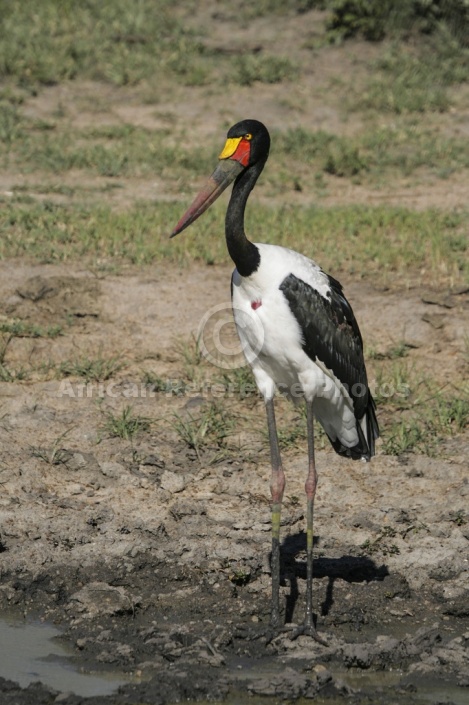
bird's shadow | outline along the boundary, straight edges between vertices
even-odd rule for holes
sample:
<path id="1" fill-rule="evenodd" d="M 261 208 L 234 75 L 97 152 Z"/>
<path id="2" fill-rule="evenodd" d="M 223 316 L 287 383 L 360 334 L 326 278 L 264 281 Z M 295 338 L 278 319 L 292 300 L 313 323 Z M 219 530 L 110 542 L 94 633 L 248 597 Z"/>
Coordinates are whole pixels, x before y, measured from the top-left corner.
<path id="1" fill-rule="evenodd" d="M 390 573 L 385 565 L 378 566 L 374 561 L 365 556 L 346 556 L 338 558 L 331 558 L 321 557 L 313 560 L 313 578 L 328 578 L 326 594 L 320 608 L 320 614 L 325 617 L 329 612 L 334 602 L 334 584 L 336 579 L 341 579 L 347 582 L 359 582 L 382 581 Z M 281 571 L 283 578 L 288 576 L 290 583 L 290 592 L 286 599 L 285 617 L 287 623 L 293 621 L 294 610 L 299 595 L 298 584 L 298 578 L 306 579 L 306 560 L 300 561 L 295 558 L 298 554 L 306 551 L 306 533 L 302 531 L 296 534 L 286 537 L 282 543 L 281 550 Z"/>

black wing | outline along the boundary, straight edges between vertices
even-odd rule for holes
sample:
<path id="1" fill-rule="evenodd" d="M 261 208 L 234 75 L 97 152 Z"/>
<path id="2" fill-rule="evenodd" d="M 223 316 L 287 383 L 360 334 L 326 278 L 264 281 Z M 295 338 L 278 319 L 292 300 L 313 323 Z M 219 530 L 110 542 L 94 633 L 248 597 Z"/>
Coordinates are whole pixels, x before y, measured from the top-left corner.
<path id="1" fill-rule="evenodd" d="M 378 427 L 374 410 L 375 405 L 368 387 L 367 377 L 363 354 L 363 344 L 361 334 L 353 312 L 343 293 L 342 285 L 332 277 L 328 277 L 330 290 L 326 298 L 311 286 L 291 273 L 281 284 L 280 288 L 287 300 L 290 308 L 301 329 L 303 337 L 303 349 L 310 359 L 323 363 L 345 387 L 352 400 L 355 416 L 359 422 L 367 413 L 368 445 L 363 438 L 365 447 L 369 445 L 369 452 L 363 455 L 374 455 L 374 439 L 378 437 Z M 341 448 L 335 446 L 337 442 L 331 441 L 335 449 L 341 453 Z M 358 435 L 362 436 L 361 428 L 357 425 Z"/>

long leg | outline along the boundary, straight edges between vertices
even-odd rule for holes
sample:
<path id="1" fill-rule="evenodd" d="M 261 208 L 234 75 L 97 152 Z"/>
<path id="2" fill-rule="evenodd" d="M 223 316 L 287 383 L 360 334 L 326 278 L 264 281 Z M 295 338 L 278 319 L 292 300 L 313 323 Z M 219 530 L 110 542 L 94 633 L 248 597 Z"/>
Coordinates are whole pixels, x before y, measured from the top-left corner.
<path id="1" fill-rule="evenodd" d="M 312 596 L 313 570 L 313 525 L 314 501 L 317 484 L 317 473 L 315 463 L 314 436 L 314 416 L 313 412 L 312 401 L 307 401 L 307 427 L 308 449 L 308 473 L 305 484 L 305 488 L 307 500 L 307 568 L 306 601 L 305 619 L 303 624 L 293 633 L 292 638 L 295 638 L 301 634 L 305 634 L 310 636 L 320 643 L 325 644 L 327 643 L 318 635 L 314 625 L 313 617 Z"/>
<path id="2" fill-rule="evenodd" d="M 280 524 L 281 510 L 285 481 L 285 476 L 282 466 L 275 417 L 274 404 L 272 399 L 267 399 L 266 403 L 267 421 L 270 446 L 272 472 L 270 485 L 272 497 L 272 549 L 271 564 L 272 586 L 271 623 L 272 627 L 278 627 L 280 621 L 279 598 L 280 574 Z"/>

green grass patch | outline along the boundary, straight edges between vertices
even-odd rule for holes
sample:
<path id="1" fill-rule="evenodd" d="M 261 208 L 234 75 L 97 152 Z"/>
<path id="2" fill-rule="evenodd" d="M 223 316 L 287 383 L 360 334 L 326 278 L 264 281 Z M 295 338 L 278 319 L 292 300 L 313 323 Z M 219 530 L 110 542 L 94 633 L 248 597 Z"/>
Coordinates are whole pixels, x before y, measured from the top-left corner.
<path id="1" fill-rule="evenodd" d="M 115 414 L 111 411 L 106 412 L 105 417 L 105 422 L 101 429 L 108 437 L 115 438 L 120 438 L 127 441 L 133 441 L 134 437 L 140 433 L 148 431 L 151 426 L 151 419 L 134 413 L 132 406 L 125 406 L 120 413 Z"/>
<path id="2" fill-rule="evenodd" d="M 441 441 L 464 431 L 469 423 L 469 388 L 463 384 L 458 390 L 434 390 L 434 383 L 430 380 L 416 380 L 415 375 L 410 377 L 406 375 L 404 386 L 408 388 L 408 394 L 393 394 L 388 399 L 378 396 L 376 400 L 379 408 L 383 409 L 385 404 L 383 431 L 382 435 L 384 452 L 391 455 L 399 455 L 410 452 L 422 453 L 434 457 L 438 452 Z M 390 389 L 395 384 L 391 380 Z M 402 379 L 401 372 L 398 379 Z M 398 410 L 399 414 L 394 413 Z"/>
<path id="3" fill-rule="evenodd" d="M 415 347 L 404 340 L 400 340 L 393 343 L 383 352 L 377 351 L 375 347 L 369 346 L 366 350 L 366 358 L 374 360 L 395 360 L 399 358 L 407 357 L 409 350 Z M 379 382 L 377 379 L 377 383 L 379 387 Z"/>
<path id="4" fill-rule="evenodd" d="M 212 402 L 203 408 L 200 414 L 194 415 L 189 413 L 185 415 L 174 414 L 174 429 L 181 441 L 196 453 L 198 460 L 202 461 L 202 455 L 208 451 L 214 453 L 209 462 L 216 462 L 226 455 L 226 438 L 234 427 L 234 418 L 221 406 Z"/>
<path id="5" fill-rule="evenodd" d="M 277 133 L 274 139 L 273 152 L 285 157 L 307 162 L 311 169 L 315 169 L 338 176 L 353 176 L 368 169 L 368 163 L 361 151 L 361 145 L 357 142 L 353 143 L 348 139 L 342 138 L 322 130 L 312 132 L 301 128 L 293 128 L 284 133 Z"/>
<path id="6" fill-rule="evenodd" d="M 463 382 L 457 387 L 441 386 L 427 370 L 420 369 L 417 365 L 418 357 L 413 360 L 407 356 L 408 347 L 403 342 L 389 347 L 386 353 L 367 355 L 374 361 L 372 365 L 374 374 L 371 389 L 378 408 L 378 416 L 381 428 L 381 442 L 384 453 L 391 455 L 398 455 L 413 452 L 434 456 L 438 454 L 441 441 L 464 431 L 469 423 L 469 386 Z"/>
<path id="7" fill-rule="evenodd" d="M 307 12 L 315 7 L 321 7 L 325 4 L 323 0 L 258 0 L 255 3 L 250 0 L 239 0 L 236 4 L 231 6 L 231 10 L 233 13 L 233 18 L 237 18 L 244 23 L 256 18 L 277 15 L 282 15 L 293 12 L 301 14 Z"/>
<path id="8" fill-rule="evenodd" d="M 16 320 L 6 321 L 0 322 L 0 332 L 8 334 L 12 337 L 19 337 L 38 338 L 42 337 L 49 338 L 55 338 L 62 334 L 63 330 L 62 326 L 58 325 L 46 326 L 46 327 L 18 319 Z"/>
<path id="9" fill-rule="evenodd" d="M 359 35 L 370 41 L 380 41 L 386 36 L 408 38 L 411 34 L 434 35 L 441 33 L 462 45 L 468 45 L 469 22 L 469 8 L 465 0 L 395 0 L 324 0 L 322 5 L 331 11 L 326 23 L 329 41 L 336 42 Z"/>
<path id="10" fill-rule="evenodd" d="M 469 78 L 469 49 L 464 49 L 445 35 L 438 44 L 425 42 L 419 46 L 419 50 L 407 47 L 401 43 L 392 45 L 375 64 L 367 87 L 356 99 L 356 107 L 361 110 L 372 109 L 382 112 L 391 112 L 397 114 L 431 112 L 445 112 L 451 105 L 448 89 L 453 85 L 467 82 Z"/>
<path id="11" fill-rule="evenodd" d="M 1 363 L 0 364 L 0 382 L 13 382 L 26 381 L 30 376 L 30 371 L 22 367 L 12 370 L 8 367 Z"/>
<path id="12" fill-rule="evenodd" d="M 0 77 L 12 77 L 21 85 L 41 84 L 48 85 L 79 77 L 108 81 L 117 85 L 131 85 L 171 70 L 171 64 L 202 52 L 201 46 L 192 33 L 178 20 L 170 0 L 140 0 L 132 4 L 124 0 L 92 0 L 78 4 L 70 0 L 33 0 L 28 4 L 0 0 L 2 39 L 0 46 Z"/>
<path id="13" fill-rule="evenodd" d="M 257 399 L 261 397 L 256 385 L 255 380 L 250 367 L 247 364 L 240 367 L 235 368 L 231 370 L 222 371 L 220 375 L 216 378 L 217 382 L 222 386 L 230 396 L 235 396 L 242 399 L 251 398 Z"/>
<path id="14" fill-rule="evenodd" d="M 282 82 L 284 80 L 294 80 L 298 74 L 298 67 L 286 57 L 278 56 L 267 56 L 260 54 L 250 55 L 248 54 L 237 57 L 234 62 L 232 80 L 241 85 L 250 86 L 256 82 L 266 83 L 270 84 Z"/>
<path id="15" fill-rule="evenodd" d="M 252 207 L 247 209 L 246 230 L 254 241 L 283 245 L 299 251 L 317 260 L 326 271 L 337 272 L 343 271 L 364 276 L 378 275 L 401 279 L 414 275 L 416 269 L 431 273 L 434 282 L 440 280 L 468 281 L 469 275 L 468 259 L 465 255 L 469 246 L 463 235 L 467 231 L 469 216 L 467 212 L 446 213 L 435 209 L 417 212 L 402 208 L 382 206 L 306 207 L 272 207 L 253 202 Z M 38 203 L 27 206 L 5 204 L 0 211 L 0 257 L 32 257 L 42 262 L 66 261 L 81 258 L 98 266 L 109 260 L 143 264 L 165 261 L 185 265 L 196 260 L 210 264 L 229 262 L 223 232 L 224 208 L 222 204 L 215 205 L 191 230 L 171 240 L 169 234 L 188 203 L 142 203 L 128 211 L 116 212 L 106 207 L 85 208 Z"/>
<path id="16" fill-rule="evenodd" d="M 188 381 L 180 379 L 164 378 L 152 371 L 148 370 L 144 370 L 142 374 L 142 381 L 146 388 L 147 388 L 152 392 L 161 393 L 170 396 L 183 396 L 185 393 Z"/>
<path id="17" fill-rule="evenodd" d="M 16 130 L 10 126 L 9 110 L 0 104 L 0 133 L 9 132 L 9 138 L 0 144 L 0 157 L 11 166 L 15 166 L 24 173 L 39 171 L 56 174 L 74 170 L 80 170 L 106 177 L 149 177 L 157 173 L 164 178 L 180 178 L 182 172 L 187 171 L 191 176 L 210 173 L 217 158 L 217 150 L 215 146 L 211 149 L 189 148 L 185 139 L 169 130 L 148 130 L 130 125 L 78 130 L 73 130 L 64 125 L 45 131 L 35 122 L 17 115 Z"/>
<path id="18" fill-rule="evenodd" d="M 377 537 L 373 539 L 367 539 L 360 547 L 364 552 L 370 555 L 377 553 L 384 555 L 395 555 L 400 553 L 398 546 L 390 540 L 396 537 L 397 533 L 392 527 L 383 527 Z"/>
<path id="19" fill-rule="evenodd" d="M 228 81 L 249 86 L 256 82 L 271 83 L 295 80 L 300 70 L 288 57 L 262 53 L 248 54 L 241 48 L 231 53 L 207 46 L 204 39 L 211 32 L 207 26 L 194 27 L 187 19 L 194 11 L 193 3 L 186 2 L 176 5 L 168 0 L 90 0 L 78 4 L 70 0 L 31 0 L 27 3 L 0 0 L 0 16 L 2 40 L 0 44 L 0 79 L 34 91 L 37 85 L 50 85 L 76 79 L 104 81 L 119 86 L 145 84 L 152 101 L 158 102 L 172 83 L 193 86 L 225 85 Z M 427 109 L 445 110 L 448 106 L 446 87 L 452 83 L 467 79 L 469 10 L 464 0 L 425 2 L 405 0 L 395 3 L 364 0 L 263 0 L 253 3 L 241 2 L 234 5 L 223 0 L 218 3 L 220 15 L 245 25 L 260 17 L 275 17 L 287 13 L 303 13 L 315 8 L 329 10 L 328 29 L 324 28 L 323 40 L 338 41 L 357 34 L 375 40 L 388 36 L 403 39 L 415 26 L 421 32 L 414 61 L 410 51 L 402 51 L 402 40 L 393 58 L 384 60 L 381 65 L 382 77 L 370 86 L 367 101 L 397 112 Z M 16 129 L 12 111 L 4 139 L 8 140 Z"/>
<path id="20" fill-rule="evenodd" d="M 65 463 L 70 457 L 71 453 L 63 447 L 62 443 L 70 431 L 70 428 L 57 437 L 54 441 L 52 447 L 48 448 L 33 446 L 30 448 L 32 456 L 40 459 L 49 465 L 57 465 Z"/>
<path id="21" fill-rule="evenodd" d="M 2 35 L 0 47 L 0 78 L 9 79 L 21 86 L 51 85 L 78 78 L 104 81 L 119 86 L 147 83 L 152 89 L 154 100 L 159 101 L 161 80 L 191 86 L 199 86 L 215 81 L 224 82 L 228 79 L 247 86 L 256 81 L 273 83 L 295 77 L 296 69 L 289 59 L 276 56 L 244 56 L 242 49 L 236 56 L 228 56 L 216 50 L 208 49 L 200 38 L 206 33 L 206 28 L 192 28 L 184 17 L 194 10 L 190 2 L 176 9 L 171 0 L 139 0 L 131 4 L 126 0 L 91 0 L 77 4 L 70 0 L 32 0 L 27 4 L 0 0 L 0 16 Z M 273 6 L 277 12 L 293 9 L 300 12 L 309 9 L 312 0 L 299 0 L 282 3 L 277 0 L 268 0 L 255 8 L 252 3 L 236 10 L 232 18 L 243 22 L 264 14 Z"/>
<path id="22" fill-rule="evenodd" d="M 58 368 L 58 373 L 62 376 L 83 378 L 88 382 L 97 381 L 105 381 L 111 378 L 124 367 L 124 363 L 118 355 L 114 357 L 104 357 L 90 358 L 88 357 L 78 358 L 72 361 L 65 361 L 61 363 Z"/>
<path id="23" fill-rule="evenodd" d="M 383 181 L 397 175 L 410 175 L 422 168 L 428 169 L 438 176 L 443 177 L 458 170 L 469 168 L 469 146 L 467 140 L 457 137 L 450 137 L 438 134 L 423 127 L 420 121 L 409 119 L 397 125 L 371 128 L 352 138 L 344 138 L 321 130 L 313 132 L 302 128 L 296 128 L 274 135 L 272 152 L 287 173 L 299 170 L 296 166 L 307 163 L 310 172 L 320 171 L 343 177 L 354 177 L 360 174 L 360 180 L 376 183 L 377 179 Z M 276 178 L 269 167 L 266 173 L 266 179 Z"/>
<path id="24" fill-rule="evenodd" d="M 155 174 L 180 192 L 180 183 L 190 184 L 194 178 L 211 174 L 223 142 L 222 136 L 203 149 L 184 135 L 169 129 L 152 130 L 127 124 L 77 130 L 62 122 L 44 129 L 43 124 L 23 116 L 16 106 L 0 102 L 0 161 L 9 169 L 20 173 L 63 174 L 72 170 L 108 178 L 153 178 Z M 469 143 L 461 136 L 449 136 L 424 125 L 415 116 L 407 115 L 392 125 L 369 127 L 358 135 L 345 138 L 323 130 L 314 131 L 300 128 L 273 132 L 272 157 L 261 183 L 272 184 L 284 193 L 286 182 L 299 179 L 312 184 L 322 173 L 374 184 L 386 184 L 395 177 L 408 176 L 423 168 L 441 179 L 455 172 L 469 169 Z M 67 196 L 74 194 L 65 185 L 48 186 L 50 192 Z M 112 187 L 110 181 L 103 189 Z M 15 186 L 16 193 L 23 187 Z"/>

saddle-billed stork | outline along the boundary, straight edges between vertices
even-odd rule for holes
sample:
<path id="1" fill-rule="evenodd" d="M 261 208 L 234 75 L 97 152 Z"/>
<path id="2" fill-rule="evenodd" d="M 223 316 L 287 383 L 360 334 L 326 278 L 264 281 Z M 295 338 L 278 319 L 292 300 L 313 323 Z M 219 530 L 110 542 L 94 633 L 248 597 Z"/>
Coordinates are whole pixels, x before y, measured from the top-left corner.
<path id="1" fill-rule="evenodd" d="M 219 157 L 219 164 L 205 186 L 173 230 L 171 237 L 181 232 L 199 217 L 218 197 L 231 182 L 235 180 L 226 215 L 225 228 L 227 248 L 235 266 L 231 283 L 233 313 L 239 337 L 265 403 L 271 455 L 272 533 L 272 551 L 271 562 L 272 584 L 271 624 L 275 628 L 279 626 L 280 542 L 280 516 L 285 480 L 279 447 L 274 409 L 274 395 L 277 388 L 296 402 L 300 397 L 306 401 L 309 466 L 305 486 L 307 501 L 307 581 L 305 621 L 294 634 L 307 634 L 320 642 L 313 620 L 312 596 L 313 556 L 313 511 L 317 480 L 314 447 L 314 416 L 321 423 L 336 453 L 349 458 L 369 460 L 374 454 L 375 440 L 379 434 L 374 402 L 368 386 L 361 335 L 353 312 L 338 281 L 324 272 L 314 261 L 295 251 L 277 245 L 252 243 L 245 235 L 244 214 L 248 197 L 264 167 L 269 154 L 270 138 L 268 131 L 260 121 L 247 119 L 237 123 L 228 131 L 225 145 Z"/>

